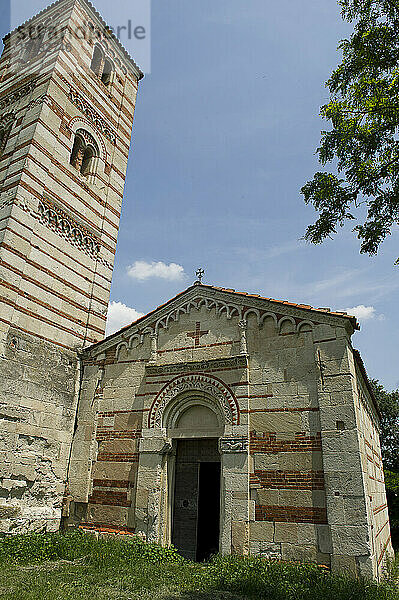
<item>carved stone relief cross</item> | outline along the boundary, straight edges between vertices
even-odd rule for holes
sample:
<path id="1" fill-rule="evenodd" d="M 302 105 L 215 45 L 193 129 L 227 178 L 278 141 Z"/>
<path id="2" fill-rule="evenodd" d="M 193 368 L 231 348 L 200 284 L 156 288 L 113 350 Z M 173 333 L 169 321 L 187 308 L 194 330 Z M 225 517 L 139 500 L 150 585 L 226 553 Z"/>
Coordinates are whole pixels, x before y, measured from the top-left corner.
<path id="1" fill-rule="evenodd" d="M 187 337 L 193 338 L 195 341 L 195 347 L 199 346 L 201 336 L 205 335 L 209 333 L 209 330 L 204 331 L 206 330 L 201 331 L 201 329 L 200 322 L 196 322 L 196 330 L 193 332 L 189 332 L 187 333 Z"/>

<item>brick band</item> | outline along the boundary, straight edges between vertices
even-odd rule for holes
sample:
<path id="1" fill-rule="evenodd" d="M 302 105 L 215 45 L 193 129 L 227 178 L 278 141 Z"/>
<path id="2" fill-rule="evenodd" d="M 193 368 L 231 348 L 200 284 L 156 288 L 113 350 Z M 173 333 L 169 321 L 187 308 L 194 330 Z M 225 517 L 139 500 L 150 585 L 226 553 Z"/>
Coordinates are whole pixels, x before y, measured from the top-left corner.
<path id="1" fill-rule="evenodd" d="M 256 505 L 255 510 L 255 517 L 256 521 L 290 522 L 297 523 L 303 523 L 326 524 L 327 520 L 326 509 L 324 508 L 281 506 L 274 506 Z"/>

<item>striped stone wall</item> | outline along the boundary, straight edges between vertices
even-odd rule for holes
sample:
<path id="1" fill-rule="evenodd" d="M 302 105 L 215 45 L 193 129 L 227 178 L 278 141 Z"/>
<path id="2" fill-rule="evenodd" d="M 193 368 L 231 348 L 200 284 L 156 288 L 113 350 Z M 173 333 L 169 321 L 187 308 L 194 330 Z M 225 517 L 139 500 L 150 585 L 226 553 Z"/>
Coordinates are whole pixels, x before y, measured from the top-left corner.
<path id="1" fill-rule="evenodd" d="M 78 32 L 93 27 L 94 33 L 103 30 L 103 24 L 94 9 L 84 0 L 60 0 L 31 20 L 29 26 L 52 23 L 64 34 L 54 40 L 47 33 L 41 51 L 25 61 L 26 40 L 22 40 L 19 32 L 12 32 L 5 40 L 5 48 L 0 61 L 0 121 L 12 114 L 12 128 L 0 158 L 0 304 L 0 373 L 1 399 L 4 415 L 0 445 L 8 457 L 0 474 L 1 503 L 6 506 L 0 528 L 15 531 L 34 528 L 57 528 L 59 524 L 76 409 L 75 383 L 80 379 L 76 351 L 103 338 L 104 334 L 138 83 L 141 73 L 115 40 L 103 38 L 100 43 L 116 68 L 108 87 L 90 68 L 96 37 L 82 37 Z M 69 162 L 77 130 L 84 130 L 99 148 L 89 176 L 83 175 Z M 34 464 L 48 444 L 52 448 L 45 467 Z M 13 420 L 12 413 L 26 410 L 30 415 L 28 421 Z M 32 467 L 28 478 L 22 476 L 26 459 Z M 26 434 L 33 440 L 24 446 L 21 441 Z"/>

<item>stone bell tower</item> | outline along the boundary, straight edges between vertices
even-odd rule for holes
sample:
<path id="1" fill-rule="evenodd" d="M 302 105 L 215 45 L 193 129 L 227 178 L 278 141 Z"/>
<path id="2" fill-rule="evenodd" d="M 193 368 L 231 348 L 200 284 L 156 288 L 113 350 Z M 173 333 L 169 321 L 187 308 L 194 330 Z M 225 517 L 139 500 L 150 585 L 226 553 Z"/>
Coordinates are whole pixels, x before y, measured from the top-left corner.
<path id="1" fill-rule="evenodd" d="M 59 525 L 76 410 L 76 393 L 80 380 L 77 356 L 79 349 L 103 339 L 106 319 L 138 83 L 143 75 L 88 0 L 59 0 L 4 38 L 4 51 L 0 61 L 0 453 L 0 531 L 55 530 Z"/>

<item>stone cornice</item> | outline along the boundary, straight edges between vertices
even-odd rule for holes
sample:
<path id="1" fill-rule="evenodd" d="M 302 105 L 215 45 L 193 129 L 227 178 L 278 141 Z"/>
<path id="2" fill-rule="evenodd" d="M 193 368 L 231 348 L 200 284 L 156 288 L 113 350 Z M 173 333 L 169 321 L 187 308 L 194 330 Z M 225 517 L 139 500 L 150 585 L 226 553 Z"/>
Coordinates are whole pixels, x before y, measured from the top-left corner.
<path id="1" fill-rule="evenodd" d="M 158 365 L 146 366 L 146 375 L 153 375 L 178 374 L 188 372 L 195 372 L 204 371 L 227 368 L 245 369 L 247 366 L 247 357 L 243 356 L 234 356 L 229 358 L 187 362 Z"/>

